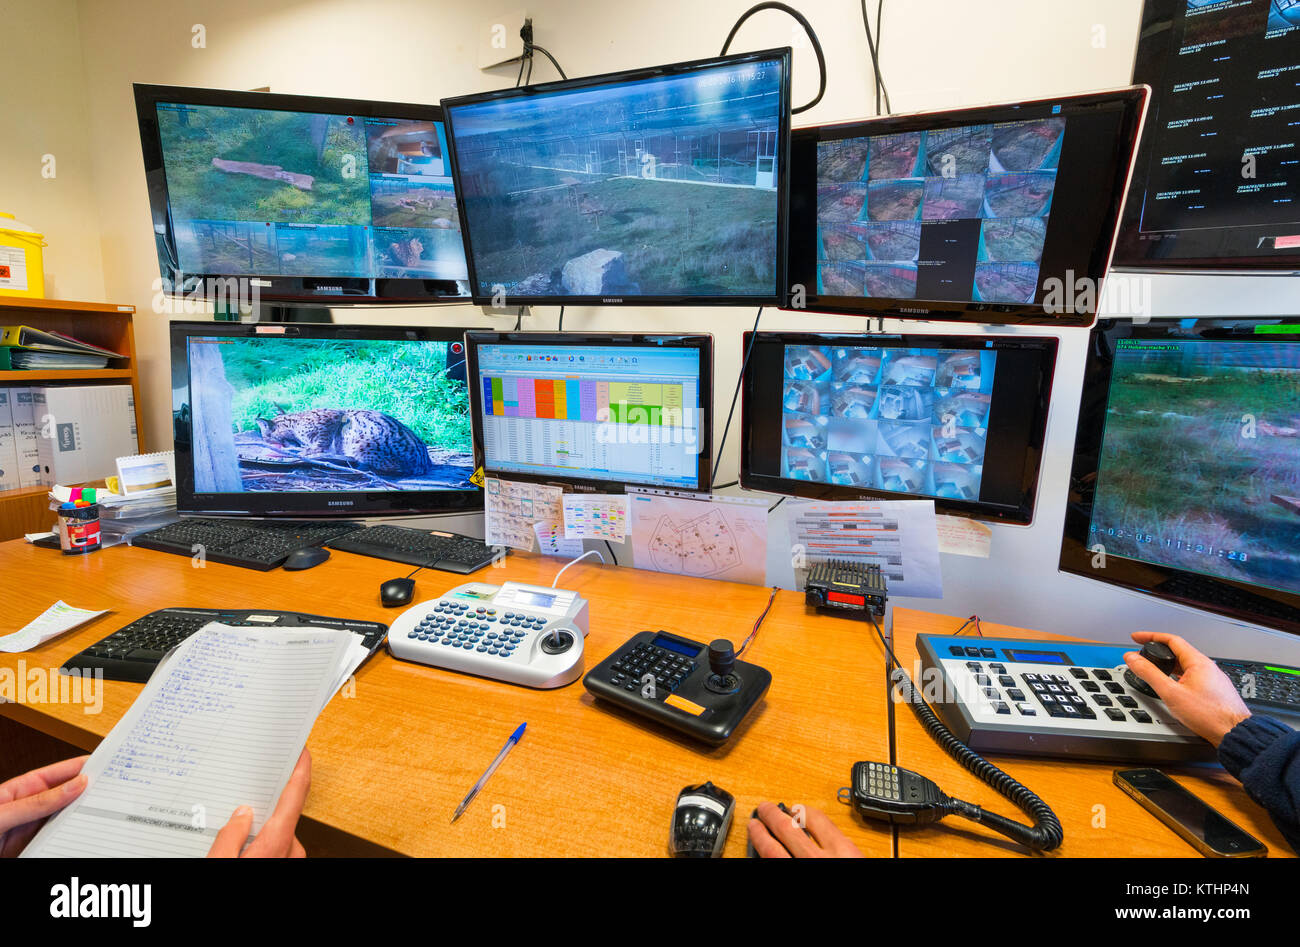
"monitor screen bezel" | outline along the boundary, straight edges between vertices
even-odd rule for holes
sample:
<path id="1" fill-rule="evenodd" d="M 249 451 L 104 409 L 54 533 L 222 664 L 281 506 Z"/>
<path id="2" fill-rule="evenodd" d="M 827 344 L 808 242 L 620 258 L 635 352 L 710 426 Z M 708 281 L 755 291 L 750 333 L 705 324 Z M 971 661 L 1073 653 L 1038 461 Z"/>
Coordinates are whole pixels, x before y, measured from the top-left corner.
<path id="1" fill-rule="evenodd" d="M 441 99 L 452 171 L 465 248 L 471 296 L 475 305 L 492 306 L 501 301 L 480 290 L 465 206 L 455 143 L 454 111 L 457 106 L 531 97 L 600 86 L 673 76 L 750 62 L 779 59 L 782 65 L 780 118 L 778 150 L 777 211 L 773 291 L 765 294 L 712 296 L 700 295 L 627 295 L 614 297 L 593 295 L 508 295 L 505 306 L 542 305 L 774 305 L 780 302 L 786 280 L 790 144 L 792 135 L 790 125 L 791 48 L 779 48 L 630 70 Z"/>
<path id="2" fill-rule="evenodd" d="M 467 331 L 465 340 L 476 465 L 487 477 L 564 487 L 574 492 L 597 493 L 620 492 L 624 485 L 689 492 L 707 492 L 711 481 L 713 461 L 713 336 L 708 334 L 585 333 L 563 332 L 511 332 Z M 591 346 L 663 346 L 698 349 L 700 370 L 699 393 L 701 414 L 699 463 L 695 488 L 669 487 L 645 481 L 538 475 L 495 469 L 488 464 L 484 451 L 482 397 L 482 386 L 479 377 L 478 350 L 480 346 L 492 344 Z"/>
<path id="3" fill-rule="evenodd" d="M 1015 506 L 953 499 L 786 478 L 755 472 L 752 453 L 754 425 L 760 422 L 754 411 L 754 386 L 760 383 L 755 370 L 747 369 L 742 385 L 740 465 L 739 484 L 745 489 L 826 501 L 861 500 L 934 500 L 936 511 L 964 517 L 1027 526 L 1033 522 L 1044 452 L 1046 431 L 1060 340 L 1054 336 L 950 334 L 861 334 L 826 332 L 758 332 L 760 339 L 787 344 L 874 346 L 887 341 L 891 347 L 910 347 L 963 349 L 990 340 L 1004 348 L 1032 347 L 1044 350 L 1044 363 L 1020 476 L 1020 502 Z M 743 334 L 744 351 L 748 350 L 753 332 Z"/>
<path id="4" fill-rule="evenodd" d="M 1156 320 L 1140 324 L 1126 320 L 1102 319 L 1090 333 L 1058 567 L 1064 573 L 1085 577 L 1233 619 L 1300 635 L 1300 594 L 1270 589 L 1170 566 L 1149 563 L 1112 554 L 1099 561 L 1090 547 L 1089 534 L 1109 397 L 1114 354 L 1119 340 L 1133 338 L 1276 342 L 1300 342 L 1300 334 L 1255 334 L 1255 325 L 1300 324 L 1300 319 L 1261 317 L 1236 318 L 1198 318 L 1189 326 L 1182 320 Z M 1296 619 L 1277 618 L 1212 601 L 1216 594 L 1242 593 L 1268 600 L 1271 607 L 1295 609 Z M 1160 591 L 1158 585 L 1176 577 L 1195 585 L 1194 594 L 1174 594 Z"/>
<path id="5" fill-rule="evenodd" d="M 1076 274 L 1076 279 L 1088 278 L 1096 288 L 1095 298 L 1099 303 L 1118 233 L 1122 207 L 1136 157 L 1136 143 L 1145 118 L 1149 89 L 1140 85 L 1118 89 L 1006 103 L 883 116 L 869 119 L 795 128 L 791 134 L 792 148 L 814 146 L 821 142 L 951 127 L 1023 120 L 1023 112 L 1058 105 L 1064 108 L 1086 108 L 1114 104 L 1125 107 L 1122 140 L 1128 142 L 1127 160 L 1117 161 L 1110 191 L 1112 195 L 1087 273 Z M 1053 315 L 1037 304 L 1007 304 L 960 300 L 893 299 L 885 297 L 822 296 L 815 292 L 815 279 L 795 285 L 801 276 L 808 279 L 808 265 L 791 259 L 786 268 L 790 284 L 781 305 L 784 310 L 980 324 L 1030 325 L 1044 327 L 1088 327 L 1096 320 L 1096 304 L 1083 313 L 1069 309 Z M 800 221 L 807 221 L 809 199 L 815 227 L 816 175 L 804 188 L 791 167 L 790 192 L 791 214 L 788 238 L 792 258 L 800 235 L 793 232 Z"/>
<path id="6" fill-rule="evenodd" d="M 1115 268 L 1127 271 L 1208 272 L 1244 272 L 1277 273 L 1300 272 L 1300 247 L 1289 255 L 1264 257 L 1240 256 L 1159 257 L 1151 254 L 1157 246 L 1156 242 L 1140 240 L 1140 229 L 1147 189 L 1146 169 L 1149 163 L 1153 137 L 1159 125 L 1159 102 L 1167 61 L 1177 52 L 1171 49 L 1173 21 L 1178 12 L 1186 7 L 1186 0 L 1144 0 L 1131 81 L 1149 85 L 1153 90 L 1149 121 L 1139 142 L 1134 173 L 1130 185 L 1130 196 L 1123 213 L 1113 264 Z"/>
<path id="7" fill-rule="evenodd" d="M 190 399 L 187 342 L 190 337 L 341 339 L 411 341 L 464 342 L 466 327 L 425 327 L 318 324 L 285 325 L 262 323 L 174 322 L 170 324 L 172 407 L 178 513 L 193 515 L 281 518 L 355 518 L 361 516 L 427 515 L 476 511 L 483 508 L 482 489 L 410 491 L 337 491 L 300 493 L 265 493 L 254 491 L 235 493 L 195 493 L 189 410 Z"/>
<path id="8" fill-rule="evenodd" d="M 133 89 L 163 293 L 179 297 L 191 295 L 228 280 L 255 280 L 259 298 L 262 302 L 325 305 L 361 305 L 470 303 L 470 296 L 459 292 L 458 282 L 451 280 L 205 273 L 182 273 L 176 268 L 177 256 L 156 108 L 159 103 L 174 102 L 189 105 L 332 114 L 439 122 L 446 126 L 439 105 L 399 103 L 275 93 L 248 92 L 135 83 Z"/>

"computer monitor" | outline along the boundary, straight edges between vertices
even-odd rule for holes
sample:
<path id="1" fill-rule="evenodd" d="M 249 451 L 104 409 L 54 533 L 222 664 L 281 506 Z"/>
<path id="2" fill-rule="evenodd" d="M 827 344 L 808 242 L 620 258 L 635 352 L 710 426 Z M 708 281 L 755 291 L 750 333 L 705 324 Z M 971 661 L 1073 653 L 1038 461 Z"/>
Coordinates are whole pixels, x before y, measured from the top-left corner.
<path id="1" fill-rule="evenodd" d="M 1300 634 L 1300 319 L 1253 319 L 1161 321 L 1143 325 L 1107 320 L 1100 321 L 1090 338 L 1060 561 L 1061 570 L 1271 628 Z"/>
<path id="2" fill-rule="evenodd" d="M 789 112 L 790 49 L 781 49 L 564 81 L 443 100 L 474 302 L 483 305 L 564 304 L 775 304 L 783 276 Z"/>
<path id="3" fill-rule="evenodd" d="M 163 289 L 177 296 L 220 289 L 229 300 L 229 280 L 251 280 L 245 302 L 255 286 L 260 301 L 324 304 L 466 301 L 467 275 L 440 108 L 434 106 L 136 84 L 134 90 Z"/>
<path id="4" fill-rule="evenodd" d="M 1296 159 L 1298 88 L 1294 77 L 1300 66 L 1300 0 L 1145 0 L 1132 79 L 1153 88 L 1151 115 L 1144 133 L 1115 257 L 1115 266 L 1175 270 L 1300 270 L 1300 163 Z"/>
<path id="5" fill-rule="evenodd" d="M 591 492 L 622 492 L 624 484 L 693 491 L 708 490 L 712 455 L 712 337 L 708 335 L 675 335 L 468 332 L 466 338 L 475 444 L 484 473 L 507 479 L 556 484 Z"/>
<path id="6" fill-rule="evenodd" d="M 1057 348 L 1055 338 L 1019 336 L 771 333 L 756 335 L 743 385 L 740 482 L 745 488 L 826 500 L 877 498 L 932 498 L 940 511 L 1019 524 L 1032 522 Z"/>
<path id="7" fill-rule="evenodd" d="M 1033 101 L 876 118 L 864 121 L 795 129 L 792 133 L 789 262 L 786 309 L 947 321 L 1083 326 L 1093 323 L 1114 243 L 1148 92 L 1143 87 Z"/>
<path id="8" fill-rule="evenodd" d="M 294 325 L 176 322 L 171 325 L 173 412 L 178 511 L 193 514 L 301 517 L 433 513 L 482 508 L 481 491 L 470 482 L 474 469 L 462 329 L 323 325 Z"/>

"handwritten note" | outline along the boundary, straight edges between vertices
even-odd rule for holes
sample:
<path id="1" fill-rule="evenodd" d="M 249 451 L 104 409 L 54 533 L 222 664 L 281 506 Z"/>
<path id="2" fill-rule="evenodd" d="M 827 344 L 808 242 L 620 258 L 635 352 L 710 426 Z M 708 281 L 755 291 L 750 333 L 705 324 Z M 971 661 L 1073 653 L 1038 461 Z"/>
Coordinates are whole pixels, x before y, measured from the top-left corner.
<path id="1" fill-rule="evenodd" d="M 24 850 L 23 857 L 178 857 L 206 855 L 217 832 L 241 804 L 254 809 L 253 833 L 260 831 L 291 774 L 315 720 L 334 691 L 355 650 L 355 635 L 345 630 L 306 629 L 289 636 L 278 630 L 232 627 L 213 622 L 186 640 L 163 661 L 135 702 L 84 765 L 90 786 L 75 802 L 52 819 Z"/>

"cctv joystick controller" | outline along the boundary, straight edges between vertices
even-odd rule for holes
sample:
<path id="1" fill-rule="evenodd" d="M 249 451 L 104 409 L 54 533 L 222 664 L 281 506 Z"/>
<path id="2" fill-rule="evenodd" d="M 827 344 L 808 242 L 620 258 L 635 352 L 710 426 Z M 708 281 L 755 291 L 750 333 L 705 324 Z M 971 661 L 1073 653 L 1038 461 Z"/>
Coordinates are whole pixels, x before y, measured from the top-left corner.
<path id="1" fill-rule="evenodd" d="M 1157 641 L 1149 641 L 1143 645 L 1139 653 L 1144 658 L 1153 664 L 1162 674 L 1171 675 L 1177 664 L 1177 660 L 1171 649 L 1166 645 Z M 1153 688 L 1139 677 L 1130 668 L 1124 672 L 1124 680 L 1132 688 L 1150 697 L 1159 699 Z"/>
<path id="2" fill-rule="evenodd" d="M 711 673 L 705 682 L 705 687 L 716 694 L 734 694 L 739 690 L 741 683 L 739 676 L 735 673 L 736 657 L 732 643 L 727 639 L 715 639 L 709 644 L 708 657 Z"/>

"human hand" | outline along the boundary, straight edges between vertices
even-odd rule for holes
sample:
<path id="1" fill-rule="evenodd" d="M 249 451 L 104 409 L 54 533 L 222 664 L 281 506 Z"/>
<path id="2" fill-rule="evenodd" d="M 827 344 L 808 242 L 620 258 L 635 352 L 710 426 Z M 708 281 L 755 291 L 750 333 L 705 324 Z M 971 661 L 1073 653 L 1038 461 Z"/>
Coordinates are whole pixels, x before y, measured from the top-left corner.
<path id="1" fill-rule="evenodd" d="M 235 810 L 227 824 L 219 831 L 208 854 L 208 858 L 232 858 L 236 857 L 257 858 L 306 858 L 305 850 L 294 833 L 310 785 L 311 757 L 305 747 L 292 774 L 280 796 L 273 812 L 248 848 L 241 852 L 251 830 L 254 812 L 250 807 L 242 806 Z"/>
<path id="2" fill-rule="evenodd" d="M 51 815 L 63 809 L 80 795 L 88 784 L 88 778 L 80 773 L 88 756 L 83 756 L 58 762 L 21 775 L 0 785 L 0 857 L 15 857 L 22 851 Z"/>
<path id="3" fill-rule="evenodd" d="M 1251 715 L 1233 684 L 1216 663 L 1179 636 L 1163 633 L 1142 631 L 1132 634 L 1133 639 L 1141 645 L 1149 641 L 1161 642 L 1171 649 L 1177 660 L 1178 681 L 1165 675 L 1136 651 L 1124 654 L 1125 661 L 1133 672 L 1152 687 L 1178 720 L 1217 748 L 1226 734 L 1239 723 Z"/>
<path id="4" fill-rule="evenodd" d="M 799 825 L 794 818 L 770 802 L 763 802 L 757 808 L 758 818 L 750 820 L 748 824 L 749 839 L 758 855 L 765 858 L 814 857 L 818 858 L 863 857 L 862 853 L 822 811 L 809 807 L 802 807 L 806 828 Z"/>

